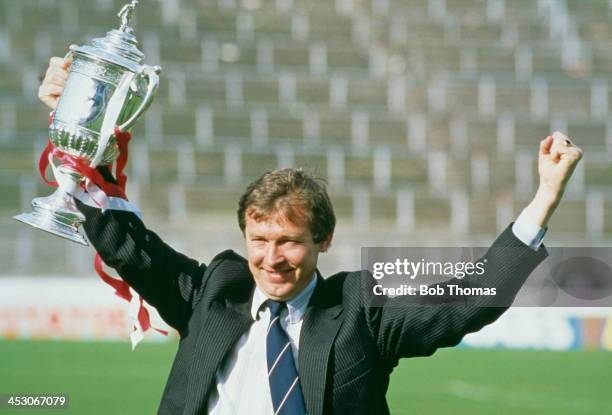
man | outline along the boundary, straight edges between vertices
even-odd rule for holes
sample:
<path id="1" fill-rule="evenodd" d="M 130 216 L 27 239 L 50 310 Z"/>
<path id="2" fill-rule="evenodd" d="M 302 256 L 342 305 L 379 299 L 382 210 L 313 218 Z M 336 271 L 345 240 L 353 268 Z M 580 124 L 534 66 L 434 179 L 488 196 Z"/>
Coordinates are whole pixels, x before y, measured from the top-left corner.
<path id="1" fill-rule="evenodd" d="M 172 250 L 131 212 L 116 210 L 101 211 L 78 200 L 78 206 L 86 216 L 85 231 L 106 263 L 143 296 L 180 335 L 179 347 L 159 408 L 159 414 L 366 414 L 389 413 L 385 397 L 390 374 L 400 358 L 431 355 L 437 348 L 456 345 L 466 333 L 476 331 L 497 319 L 506 308 L 474 306 L 450 302 L 432 306 L 406 306 L 401 298 L 382 298 L 382 303 L 374 307 L 367 292 L 372 283 L 368 273 L 342 271 L 324 280 L 316 269 L 318 256 L 330 247 L 335 225 L 333 208 L 324 186 L 299 169 L 284 169 L 267 173 L 248 186 L 239 203 L 238 220 L 246 242 L 247 260 L 230 250 L 218 254 L 207 266 Z M 567 182 L 583 152 L 559 132 L 540 142 L 539 161 L 540 185 L 535 197 L 515 222 L 500 235 L 486 255 L 488 266 L 482 278 L 512 299 L 529 274 L 547 256 L 541 242 L 546 225 L 560 200 Z M 62 92 L 70 62 L 53 57 L 39 93 L 40 99 L 54 109 Z M 114 179 L 105 171 L 109 181 Z"/>

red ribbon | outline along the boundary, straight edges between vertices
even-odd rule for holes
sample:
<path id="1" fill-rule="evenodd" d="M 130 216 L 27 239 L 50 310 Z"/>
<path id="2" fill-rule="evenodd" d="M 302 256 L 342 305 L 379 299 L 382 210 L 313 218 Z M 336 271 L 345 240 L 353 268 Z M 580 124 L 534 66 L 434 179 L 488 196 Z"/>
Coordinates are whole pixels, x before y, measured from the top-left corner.
<path id="1" fill-rule="evenodd" d="M 128 131 L 122 132 L 116 127 L 114 133 L 117 140 L 119 151 L 119 156 L 116 162 L 116 177 L 118 182 L 118 186 L 125 191 L 127 181 L 127 177 L 124 173 L 124 170 L 127 164 L 128 156 L 128 145 L 131 138 L 131 134 Z"/>
<path id="2" fill-rule="evenodd" d="M 114 278 L 104 271 L 104 262 L 98 253 L 94 260 L 94 268 L 103 281 L 115 289 L 115 294 L 121 298 L 129 302 L 132 300 L 132 296 L 129 285 L 123 280 Z M 151 328 L 164 335 L 168 335 L 167 331 L 153 327 L 150 322 L 150 315 L 143 302 L 143 298 L 141 296 L 137 318 L 139 323 L 143 331 L 145 332 Z"/>
<path id="3" fill-rule="evenodd" d="M 107 182 L 97 168 L 91 167 L 87 160 L 73 156 L 56 148 L 49 139 L 47 145 L 41 154 L 38 165 L 40 174 L 45 183 L 53 187 L 58 187 L 58 182 L 47 180 L 46 171 L 49 164 L 49 154 L 60 160 L 63 164 L 71 167 L 80 174 L 100 188 L 108 197 L 117 197 L 128 200 L 125 191 L 127 177 L 124 172 L 128 158 L 128 144 L 132 136 L 128 131 L 122 132 L 116 127 L 114 132 L 119 150 L 119 156 L 116 161 L 115 172 L 117 184 Z M 115 294 L 129 303 L 132 299 L 129 284 L 123 280 L 111 277 L 104 269 L 104 262 L 97 252 L 94 261 L 94 268 L 102 280 L 115 289 Z M 150 315 L 144 304 L 141 296 L 137 317 L 139 323 L 144 333 L 151 328 L 162 334 L 167 335 L 167 331 L 152 327 L 150 320 Z M 52 123 L 54 116 L 52 111 L 49 122 Z M 106 165 L 110 169 L 113 165 Z"/>
<path id="4" fill-rule="evenodd" d="M 87 160 L 75 157 L 56 148 L 49 139 L 47 145 L 41 154 L 39 161 L 39 171 L 43 180 L 51 186 L 56 187 L 58 186 L 57 182 L 48 180 L 46 176 L 46 170 L 49 164 L 49 154 L 61 161 L 65 165 L 69 166 L 83 176 L 98 186 L 107 196 L 118 197 L 127 200 L 125 193 L 125 186 L 127 178 L 123 172 L 126 162 L 124 161 L 121 170 L 117 165 L 117 171 L 121 176 L 121 182 L 117 184 L 107 182 L 102 175 L 97 169 L 90 166 Z M 127 143 L 125 137 L 122 141 L 127 149 Z M 130 133 L 120 133 L 124 135 Z"/>

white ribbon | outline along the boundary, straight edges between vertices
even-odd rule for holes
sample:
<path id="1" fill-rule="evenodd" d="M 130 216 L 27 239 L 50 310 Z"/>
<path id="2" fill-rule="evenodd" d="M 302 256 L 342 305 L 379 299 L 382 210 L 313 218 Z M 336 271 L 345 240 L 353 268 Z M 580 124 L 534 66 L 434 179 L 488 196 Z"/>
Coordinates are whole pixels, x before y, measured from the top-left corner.
<path id="1" fill-rule="evenodd" d="M 106 198 L 106 209 L 134 212 L 139 218 L 143 218 L 140 209 L 135 205 L 127 200 L 117 197 L 109 197 L 104 194 Z M 72 195 L 83 203 L 91 207 L 97 208 L 101 208 L 100 201 L 93 198 L 89 192 L 92 191 L 97 194 L 99 192 L 103 193 L 96 184 L 90 183 L 86 191 L 85 191 L 79 187 Z"/>
<path id="2" fill-rule="evenodd" d="M 89 165 L 94 168 L 100 164 L 102 157 L 110 139 L 114 132 L 115 127 L 126 98 L 131 84 L 135 74 L 131 72 L 127 72 L 123 76 L 109 101 L 103 120 L 96 154 Z"/>
<path id="3" fill-rule="evenodd" d="M 64 172 L 58 167 L 53 163 L 53 154 L 49 153 L 48 157 L 51 168 L 54 176 L 58 184 L 58 188 L 62 191 L 69 194 L 73 194 L 80 190 L 79 183 L 75 181 L 68 172 Z"/>
<path id="4" fill-rule="evenodd" d="M 140 298 L 139 294 L 130 288 L 130 291 L 132 295 L 128 310 L 128 319 L 130 326 L 131 331 L 130 336 L 132 350 L 134 350 L 138 343 L 144 339 L 144 332 L 138 320 L 138 315 L 140 307 Z"/>
<path id="5" fill-rule="evenodd" d="M 91 197 L 96 204 L 100 207 L 103 213 L 108 208 L 109 202 L 108 197 L 104 191 L 102 190 L 90 180 L 86 178 L 85 183 L 85 187 L 87 192 Z"/>

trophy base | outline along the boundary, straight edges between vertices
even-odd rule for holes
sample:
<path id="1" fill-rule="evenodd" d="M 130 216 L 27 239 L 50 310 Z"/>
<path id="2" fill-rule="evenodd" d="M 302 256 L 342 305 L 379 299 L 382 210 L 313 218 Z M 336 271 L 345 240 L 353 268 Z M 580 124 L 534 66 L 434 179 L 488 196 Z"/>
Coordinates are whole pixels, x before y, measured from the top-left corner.
<path id="1" fill-rule="evenodd" d="M 32 213 L 23 213 L 14 217 L 14 219 L 31 226 L 85 246 L 90 245 L 83 235 L 78 231 L 78 227 L 85 219 L 82 213 L 77 209 L 69 195 L 61 194 L 59 190 L 51 196 L 43 198 L 37 198 L 32 201 L 33 209 Z"/>

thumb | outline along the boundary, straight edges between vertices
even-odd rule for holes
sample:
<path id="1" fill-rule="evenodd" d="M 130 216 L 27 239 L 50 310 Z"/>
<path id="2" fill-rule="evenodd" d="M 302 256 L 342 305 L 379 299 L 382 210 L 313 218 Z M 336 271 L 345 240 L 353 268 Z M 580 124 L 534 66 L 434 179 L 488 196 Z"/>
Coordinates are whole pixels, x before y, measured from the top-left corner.
<path id="1" fill-rule="evenodd" d="M 62 65 L 63 69 L 68 70 L 71 66 L 73 62 L 73 58 L 72 55 L 71 55 L 64 59 L 64 61 Z"/>
<path id="2" fill-rule="evenodd" d="M 540 142 L 539 151 L 539 155 L 542 156 L 549 155 L 554 140 L 553 140 L 552 136 L 549 136 Z"/>

